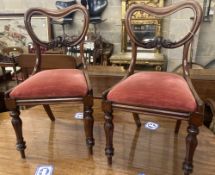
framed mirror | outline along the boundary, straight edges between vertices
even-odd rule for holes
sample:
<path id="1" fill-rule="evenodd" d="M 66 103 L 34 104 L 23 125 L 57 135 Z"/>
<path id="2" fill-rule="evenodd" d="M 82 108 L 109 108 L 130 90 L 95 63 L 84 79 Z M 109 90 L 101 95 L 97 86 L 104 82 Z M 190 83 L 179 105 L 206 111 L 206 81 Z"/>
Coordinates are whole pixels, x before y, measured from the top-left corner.
<path id="1" fill-rule="evenodd" d="M 160 35 L 161 31 L 161 20 L 155 17 L 139 11 L 138 11 L 133 14 L 132 21 L 134 34 L 142 41 L 145 40 L 150 40 L 159 35 Z M 122 24 L 121 51 L 124 52 L 130 51 L 131 46 L 130 41 L 130 40 L 127 35 L 127 33 L 125 29 L 125 26 L 124 19 L 126 11 L 131 5 L 140 3 L 144 3 L 148 5 L 150 5 L 154 7 L 162 7 L 164 2 L 162 1 L 164 0 L 152 0 L 154 1 L 148 0 L 126 0 L 128 1 L 122 0 Z"/>

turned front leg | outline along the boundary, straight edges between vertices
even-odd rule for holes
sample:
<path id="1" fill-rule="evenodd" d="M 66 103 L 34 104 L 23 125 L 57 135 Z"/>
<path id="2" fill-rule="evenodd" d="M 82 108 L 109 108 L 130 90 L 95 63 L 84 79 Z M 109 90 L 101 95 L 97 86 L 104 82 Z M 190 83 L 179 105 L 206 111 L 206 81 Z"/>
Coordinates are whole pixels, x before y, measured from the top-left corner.
<path id="1" fill-rule="evenodd" d="M 183 164 L 184 175 L 190 175 L 188 174 L 192 173 L 193 169 L 193 158 L 195 150 L 198 144 L 197 137 L 197 136 L 199 132 L 199 131 L 198 127 L 192 124 L 190 124 L 187 129 L 188 133 L 187 137 L 186 138 L 186 155 L 185 160 Z"/>
<path id="2" fill-rule="evenodd" d="M 89 96 L 91 97 L 89 97 L 85 100 L 84 109 L 84 124 L 86 139 L 86 143 L 88 147 L 90 155 L 91 154 L 93 154 L 93 147 L 95 143 L 93 136 L 93 131 L 94 119 L 92 113 L 93 115 L 93 108 L 92 110 L 93 102 L 93 97 Z"/>
<path id="3" fill-rule="evenodd" d="M 114 131 L 113 118 L 112 112 L 105 112 L 105 119 L 104 128 L 106 136 L 106 144 L 105 153 L 108 159 L 108 164 L 111 165 L 112 163 L 112 156 L 114 155 L 113 140 L 113 131 Z"/>
<path id="4" fill-rule="evenodd" d="M 18 151 L 20 151 L 21 157 L 24 158 L 25 158 L 25 154 L 24 149 L 25 151 L 26 146 L 25 142 L 23 138 L 22 127 L 22 121 L 19 116 L 20 115 L 20 111 L 17 109 L 12 111 L 11 110 L 10 115 L 12 118 L 11 122 L 15 131 L 17 141 L 16 146 Z"/>

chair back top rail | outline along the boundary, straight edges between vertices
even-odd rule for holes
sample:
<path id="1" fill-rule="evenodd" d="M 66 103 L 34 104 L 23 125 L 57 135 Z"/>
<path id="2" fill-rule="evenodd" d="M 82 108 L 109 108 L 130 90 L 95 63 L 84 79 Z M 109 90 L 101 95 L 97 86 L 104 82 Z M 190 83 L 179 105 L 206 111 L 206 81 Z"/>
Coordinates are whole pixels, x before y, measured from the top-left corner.
<path id="1" fill-rule="evenodd" d="M 75 4 L 64 9 L 56 10 L 52 10 L 41 8 L 31 8 L 25 13 L 24 18 L 25 25 L 28 32 L 30 36 L 35 43 L 40 45 L 44 47 L 49 47 L 51 48 L 55 46 L 57 47 L 62 46 L 66 46 L 66 47 L 79 45 L 83 41 L 88 29 L 89 21 L 88 13 L 85 7 L 82 6 L 78 4 Z M 51 19 L 57 19 L 62 18 L 67 15 L 77 11 L 81 12 L 84 16 L 84 23 L 83 29 L 80 35 L 76 38 L 71 38 L 67 37 L 57 38 L 57 40 L 54 40 L 49 42 L 41 41 L 36 35 L 33 30 L 31 23 L 31 18 L 35 15 L 36 15 L 40 14 L 48 17 Z"/>
<path id="2" fill-rule="evenodd" d="M 125 22 L 127 31 L 130 38 L 136 45 L 145 48 L 149 48 L 149 49 L 158 47 L 158 48 L 162 47 L 167 48 L 175 48 L 179 47 L 183 45 L 192 39 L 197 31 L 202 20 L 202 9 L 200 5 L 196 1 L 192 0 L 186 0 L 188 1 L 183 1 L 170 5 L 171 6 L 161 7 L 156 8 L 143 4 L 137 4 L 130 6 L 130 7 L 127 11 L 126 16 L 126 20 Z M 189 33 L 180 40 L 178 41 L 173 42 L 159 36 L 154 41 L 142 42 L 137 39 L 132 31 L 132 27 L 131 23 L 132 15 L 137 11 L 141 11 L 159 18 L 165 17 L 175 13 L 185 8 L 189 8 L 193 10 L 194 14 L 194 18 L 192 27 Z"/>

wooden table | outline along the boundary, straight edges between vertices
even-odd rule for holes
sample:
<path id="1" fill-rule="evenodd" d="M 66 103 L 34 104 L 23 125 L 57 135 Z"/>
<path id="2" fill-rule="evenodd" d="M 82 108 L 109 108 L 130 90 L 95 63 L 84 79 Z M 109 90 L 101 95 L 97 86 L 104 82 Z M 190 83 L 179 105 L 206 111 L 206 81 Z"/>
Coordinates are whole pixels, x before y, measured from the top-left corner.
<path id="1" fill-rule="evenodd" d="M 167 69 L 167 61 L 166 57 L 162 54 L 161 53 L 149 52 L 139 52 L 141 53 L 137 53 L 136 68 L 136 69 L 145 70 L 166 71 Z M 123 52 L 125 53 L 121 53 L 113 55 L 112 55 L 110 59 L 110 63 L 113 65 L 118 65 L 123 66 L 127 69 L 131 61 L 131 52 Z"/>
<path id="2" fill-rule="evenodd" d="M 208 98 L 210 98 L 214 100 L 215 102 L 215 69 L 193 69 L 189 72 L 191 73 L 191 77 L 193 84 L 194 85 L 196 90 L 202 99 L 204 100 Z"/>
<path id="3" fill-rule="evenodd" d="M 121 80 L 124 76 L 126 72 L 124 68 L 120 66 L 89 66 L 88 68 L 90 81 L 93 89 L 95 99 L 96 98 L 101 98 L 102 96 L 102 92 L 111 87 Z"/>
<path id="4" fill-rule="evenodd" d="M 205 113 L 204 124 L 208 127 L 215 133 L 215 69 L 194 69 L 190 71 L 191 75 L 191 78 L 194 86 L 197 92 L 201 98 L 205 103 Z"/>

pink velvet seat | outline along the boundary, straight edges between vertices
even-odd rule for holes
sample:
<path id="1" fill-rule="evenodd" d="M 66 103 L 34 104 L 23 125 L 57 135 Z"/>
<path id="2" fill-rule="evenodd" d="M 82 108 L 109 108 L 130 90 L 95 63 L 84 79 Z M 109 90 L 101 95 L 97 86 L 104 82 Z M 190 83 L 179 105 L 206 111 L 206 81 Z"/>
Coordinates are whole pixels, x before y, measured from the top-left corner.
<path id="1" fill-rule="evenodd" d="M 129 105 L 139 106 L 144 107 L 166 109 L 173 110 L 179 110 L 187 112 L 191 112 L 195 111 L 196 107 L 196 103 L 194 98 L 188 86 L 186 81 L 180 76 L 172 73 L 160 72 L 141 72 L 132 75 L 123 81 L 122 81 L 112 88 L 108 94 L 107 99 L 113 102 Z"/>
<path id="2" fill-rule="evenodd" d="M 37 98 L 35 99 L 44 98 L 49 98 L 70 97 L 84 97 L 87 93 L 88 89 L 85 77 L 82 71 L 77 69 L 51 69 L 53 70 L 48 70 L 42 71 L 32 76 L 25 81 L 14 88 L 10 94 L 10 97 L 16 99 L 32 99 Z"/>

